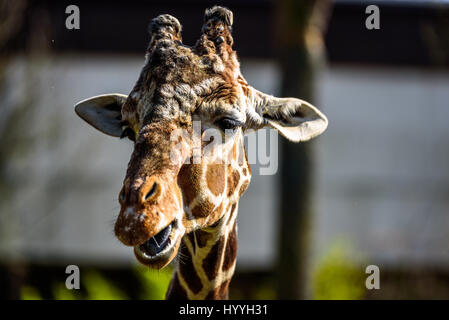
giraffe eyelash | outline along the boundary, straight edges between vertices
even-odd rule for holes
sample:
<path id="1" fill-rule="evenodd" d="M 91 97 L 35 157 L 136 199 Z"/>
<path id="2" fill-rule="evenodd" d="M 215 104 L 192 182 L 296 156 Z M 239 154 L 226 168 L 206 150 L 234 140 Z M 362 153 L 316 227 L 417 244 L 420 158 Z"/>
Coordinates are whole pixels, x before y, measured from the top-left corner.
<path id="1" fill-rule="evenodd" d="M 244 123 L 236 119 L 228 117 L 223 117 L 214 122 L 214 124 L 224 131 L 225 130 L 234 129 L 244 126 Z"/>
<path id="2" fill-rule="evenodd" d="M 121 135 L 120 138 L 121 139 L 127 138 L 134 142 L 136 141 L 136 133 L 129 127 L 125 127 L 123 130 Z"/>

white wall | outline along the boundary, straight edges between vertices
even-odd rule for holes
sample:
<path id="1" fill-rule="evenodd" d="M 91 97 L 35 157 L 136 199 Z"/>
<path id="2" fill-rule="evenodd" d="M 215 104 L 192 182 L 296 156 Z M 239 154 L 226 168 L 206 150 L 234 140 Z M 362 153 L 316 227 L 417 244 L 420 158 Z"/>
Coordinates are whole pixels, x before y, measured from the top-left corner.
<path id="1" fill-rule="evenodd" d="M 317 144 L 317 175 L 315 204 L 317 208 L 315 242 L 315 252 L 322 253 L 331 243 L 342 241 L 356 250 L 358 256 L 379 264 L 409 265 L 449 265 L 449 125 L 449 74 L 444 72 L 409 69 L 355 68 L 338 67 L 324 72 L 319 80 L 320 88 L 319 103 L 329 118 L 329 129 Z"/>
<path id="2" fill-rule="evenodd" d="M 336 67 L 325 69 L 318 79 L 318 99 L 316 105 L 326 113 L 330 124 L 327 132 L 315 140 L 316 154 L 315 208 L 312 255 L 318 259 L 337 242 L 344 241 L 353 248 L 355 256 L 365 257 L 378 264 L 448 264 L 449 222 L 449 125 L 449 77 L 447 73 L 405 69 L 388 69 Z M 29 127 L 41 143 L 34 143 L 30 153 L 14 162 L 9 170 L 12 179 L 20 180 L 20 187 L 8 208 L 3 208 L 0 217 L 0 260 L 12 256 L 47 262 L 62 259 L 70 263 L 90 262 L 104 264 L 112 263 L 123 264 L 136 263 L 131 250 L 121 245 L 113 234 L 113 223 L 119 211 L 117 197 L 132 148 L 131 143 L 100 134 L 74 115 L 73 104 L 92 95 L 111 92 L 129 93 L 136 80 L 144 58 L 133 56 L 63 56 L 41 61 L 32 73 L 38 76 L 32 87 L 38 91 L 37 100 L 38 111 Z M 258 176 L 257 164 L 253 169 L 253 179 L 249 189 L 240 202 L 239 227 L 239 268 L 262 268 L 272 265 L 276 257 L 275 243 L 277 234 L 278 176 Z M 279 91 L 279 71 L 274 63 L 267 61 L 243 61 L 242 70 L 248 81 L 258 89 L 276 95 Z M 26 71 L 24 61 L 19 59 L 11 68 L 10 79 L 11 84 L 10 101 L 20 101 L 24 78 L 34 78 Z"/>

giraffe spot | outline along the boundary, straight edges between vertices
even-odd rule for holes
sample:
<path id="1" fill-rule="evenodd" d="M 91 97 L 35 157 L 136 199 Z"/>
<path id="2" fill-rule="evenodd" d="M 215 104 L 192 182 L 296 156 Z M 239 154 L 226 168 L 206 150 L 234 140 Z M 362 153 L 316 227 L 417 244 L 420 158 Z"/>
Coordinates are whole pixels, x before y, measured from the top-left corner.
<path id="1" fill-rule="evenodd" d="M 228 295 L 229 291 L 228 292 L 230 281 L 231 280 L 226 280 L 225 282 L 221 284 L 218 290 L 218 298 L 221 299 L 228 299 Z"/>
<path id="2" fill-rule="evenodd" d="M 243 182 L 239 192 L 239 196 L 241 196 L 247 189 L 249 185 L 249 181 L 248 180 L 244 182 Z"/>
<path id="3" fill-rule="evenodd" d="M 204 259 L 202 264 L 203 266 L 204 271 L 210 280 L 211 280 L 215 279 L 218 273 L 219 267 L 219 261 L 220 255 L 223 249 L 224 243 L 224 236 L 221 236 L 217 241 L 212 247 L 205 259 Z"/>
<path id="4" fill-rule="evenodd" d="M 214 228 L 216 228 L 220 223 L 222 219 L 223 207 L 223 202 L 220 203 L 220 204 L 213 212 L 209 217 L 209 222 L 212 223 L 209 227 Z"/>
<path id="5" fill-rule="evenodd" d="M 233 265 L 236 259 L 237 251 L 237 238 L 235 224 L 227 239 L 225 252 L 223 265 L 222 266 L 222 270 L 225 271 L 229 270 Z"/>
<path id="6" fill-rule="evenodd" d="M 195 205 L 195 206 L 192 210 L 192 215 L 197 218 L 204 217 L 208 216 L 212 211 L 214 209 L 215 205 L 206 199 L 207 200 L 201 201 Z"/>
<path id="7" fill-rule="evenodd" d="M 228 290 L 230 282 L 230 280 L 227 280 L 224 282 L 218 287 L 209 292 L 205 299 L 206 300 L 223 300 L 228 299 Z"/>
<path id="8" fill-rule="evenodd" d="M 193 232 L 186 234 L 183 236 L 189 239 L 191 244 L 194 246 L 195 242 L 195 234 L 194 236 Z"/>
<path id="9" fill-rule="evenodd" d="M 201 281 L 196 271 L 192 261 L 192 258 L 187 248 L 183 244 L 180 257 L 186 257 L 182 259 L 182 268 L 180 268 L 180 272 L 183 278 L 193 293 L 196 294 L 200 292 L 203 286 Z"/>
<path id="10" fill-rule="evenodd" d="M 236 210 L 237 204 L 236 203 L 232 204 L 232 206 L 231 211 L 226 211 L 229 212 L 226 223 L 228 224 L 231 220 L 235 213 L 235 208 Z"/>
<path id="11" fill-rule="evenodd" d="M 172 300 L 187 300 L 188 298 L 187 294 L 185 290 L 181 285 L 178 278 L 178 276 L 175 272 L 175 274 L 166 295 L 166 298 Z"/>
<path id="12" fill-rule="evenodd" d="M 223 165 L 219 164 L 212 164 L 207 167 L 206 176 L 207 185 L 212 194 L 216 195 L 217 196 L 223 193 L 225 185 L 224 186 L 225 178 L 225 169 Z"/>
<path id="13" fill-rule="evenodd" d="M 238 160 L 236 159 L 238 159 L 238 155 L 237 151 L 238 147 L 237 144 L 234 144 L 232 151 L 232 159 Z"/>
<path id="14" fill-rule="evenodd" d="M 240 179 L 240 175 L 238 171 L 234 170 L 228 177 L 227 181 L 228 183 L 228 194 L 227 192 L 228 197 L 232 195 L 235 191 Z"/>
<path id="15" fill-rule="evenodd" d="M 248 164 L 248 159 L 246 151 L 244 149 L 243 155 L 244 153 L 245 159 L 245 163 L 247 164 L 248 172 L 249 170 L 249 175 L 251 175 L 251 167 L 249 163 Z"/>
<path id="16" fill-rule="evenodd" d="M 205 298 L 205 300 L 217 300 L 216 293 L 216 292 L 214 289 L 212 292 L 211 290 Z"/>
<path id="17" fill-rule="evenodd" d="M 248 172 L 246 168 L 242 168 L 244 169 L 242 170 L 245 177 L 246 176 L 248 175 Z"/>
<path id="18" fill-rule="evenodd" d="M 197 231 L 194 231 L 196 239 L 196 244 L 197 242 L 198 247 L 202 248 L 206 246 L 208 241 L 212 238 L 213 234 L 205 231 L 199 230 L 195 230 Z"/>
<path id="19" fill-rule="evenodd" d="M 178 184 L 183 193 L 184 201 L 187 204 L 191 203 L 196 196 L 198 188 L 198 182 L 200 179 L 200 166 L 193 164 L 188 165 L 189 164 L 182 166 L 178 175 Z"/>

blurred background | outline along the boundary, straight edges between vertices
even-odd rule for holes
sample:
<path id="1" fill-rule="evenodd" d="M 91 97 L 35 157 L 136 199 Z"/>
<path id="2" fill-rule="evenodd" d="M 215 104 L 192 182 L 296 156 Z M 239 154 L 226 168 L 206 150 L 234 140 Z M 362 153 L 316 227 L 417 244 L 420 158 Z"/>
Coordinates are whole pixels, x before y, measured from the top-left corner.
<path id="1" fill-rule="evenodd" d="M 299 97 L 311 101 L 327 115 L 330 127 L 322 136 L 299 146 L 280 139 L 279 172 L 272 176 L 259 176 L 258 164 L 253 165 L 253 177 L 250 187 L 240 201 L 238 263 L 229 296 L 235 299 L 449 299 L 449 39 L 449 1 L 352 1 L 236 0 L 222 1 L 130 0 L 118 2 L 96 1 L 0 0 L 0 297 L 4 299 L 162 299 L 170 279 L 171 269 L 152 271 L 138 266 L 132 251 L 114 238 L 113 225 L 119 210 L 117 198 L 132 149 L 132 143 L 100 134 L 75 115 L 73 107 L 76 102 L 97 94 L 116 92 L 128 94 L 137 79 L 149 39 L 147 28 L 150 20 L 159 14 L 168 13 L 177 17 L 183 25 L 184 44 L 193 45 L 200 34 L 204 9 L 217 3 L 234 11 L 233 34 L 243 73 L 250 84 L 262 91 L 276 95 Z M 78 265 L 81 272 L 81 290 L 65 289 L 66 265 Z M 380 268 L 380 290 L 367 290 L 365 268 L 372 263 Z M 76 4 L 80 10 L 80 29 L 68 30 L 65 25 L 67 5 Z M 368 30 L 365 23 L 370 14 L 364 12 L 371 3 L 380 9 L 380 29 Z"/>

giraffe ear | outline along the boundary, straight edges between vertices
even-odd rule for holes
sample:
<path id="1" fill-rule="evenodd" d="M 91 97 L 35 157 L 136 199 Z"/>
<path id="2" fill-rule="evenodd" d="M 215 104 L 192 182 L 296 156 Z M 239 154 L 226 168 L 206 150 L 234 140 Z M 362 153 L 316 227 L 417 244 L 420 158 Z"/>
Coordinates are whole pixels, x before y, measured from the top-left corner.
<path id="1" fill-rule="evenodd" d="M 106 94 L 92 97 L 79 102 L 75 106 L 75 113 L 95 128 L 104 133 L 116 137 L 120 137 L 122 133 L 121 116 L 121 108 L 128 96 L 121 94 Z"/>
<path id="2" fill-rule="evenodd" d="M 294 142 L 298 142 L 307 141 L 319 135 L 325 131 L 328 125 L 328 121 L 325 115 L 312 105 L 306 101 L 295 98 L 279 98 L 263 94 L 257 111 L 263 118 L 263 123 L 268 126 L 272 127 L 279 131 L 284 137 Z"/>

